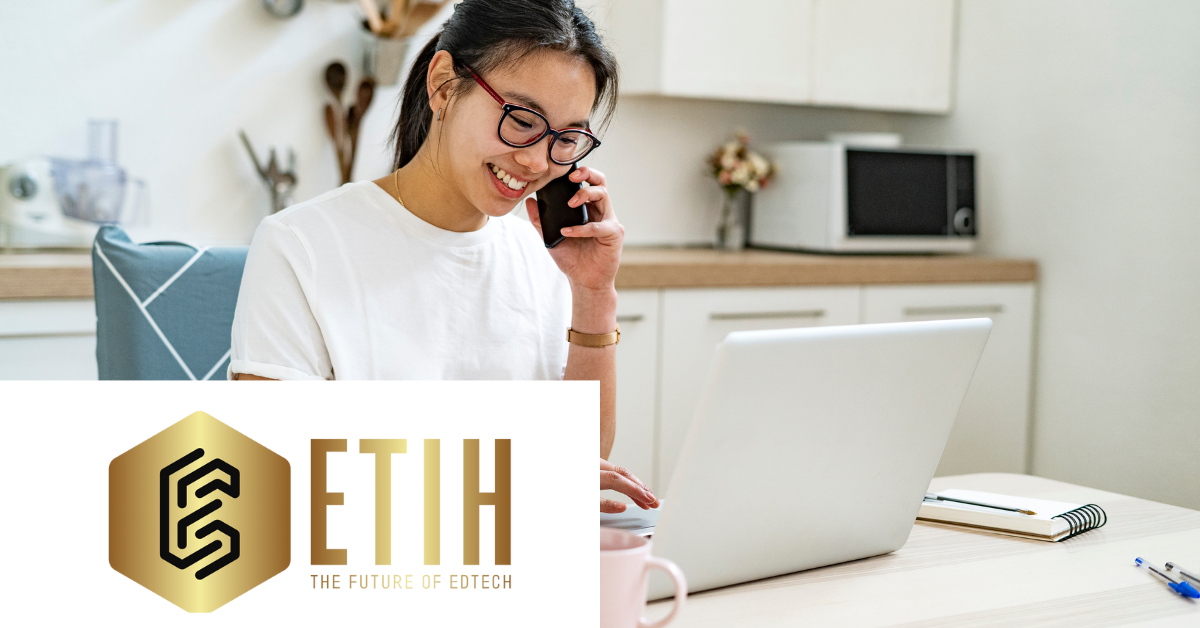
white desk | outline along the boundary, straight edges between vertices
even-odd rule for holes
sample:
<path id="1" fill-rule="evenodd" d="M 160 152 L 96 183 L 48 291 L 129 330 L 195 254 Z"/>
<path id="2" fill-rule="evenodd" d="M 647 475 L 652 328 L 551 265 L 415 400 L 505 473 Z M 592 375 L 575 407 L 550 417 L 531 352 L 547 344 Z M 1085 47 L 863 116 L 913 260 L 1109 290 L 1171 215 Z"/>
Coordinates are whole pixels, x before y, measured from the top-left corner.
<path id="1" fill-rule="evenodd" d="M 976 474 L 933 479 L 930 491 L 960 488 L 1100 505 L 1110 517 L 1105 527 L 1059 543 L 1025 540 L 918 521 L 904 547 L 891 554 L 691 595 L 672 627 L 921 626 L 1018 626 L 1028 628 L 1047 626 L 1200 626 L 1200 604 L 1177 595 L 1143 569 L 1132 566 L 1137 555 L 1161 566 L 1169 561 L 1200 570 L 1200 512 L 1042 478 L 1012 474 Z M 653 603 L 646 614 L 652 618 L 664 615 L 671 601 Z"/>

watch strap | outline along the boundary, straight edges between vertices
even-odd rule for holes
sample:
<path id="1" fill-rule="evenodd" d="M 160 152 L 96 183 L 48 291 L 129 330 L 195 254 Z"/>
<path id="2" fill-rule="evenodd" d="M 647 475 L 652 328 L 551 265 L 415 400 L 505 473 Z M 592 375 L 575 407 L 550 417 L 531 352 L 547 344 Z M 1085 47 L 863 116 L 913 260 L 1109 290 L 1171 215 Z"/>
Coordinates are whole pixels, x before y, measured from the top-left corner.
<path id="1" fill-rule="evenodd" d="M 620 336 L 620 330 L 618 324 L 616 331 L 605 334 L 587 334 L 579 332 L 569 328 L 567 334 L 567 339 L 569 343 L 587 347 L 599 348 L 619 344 Z"/>

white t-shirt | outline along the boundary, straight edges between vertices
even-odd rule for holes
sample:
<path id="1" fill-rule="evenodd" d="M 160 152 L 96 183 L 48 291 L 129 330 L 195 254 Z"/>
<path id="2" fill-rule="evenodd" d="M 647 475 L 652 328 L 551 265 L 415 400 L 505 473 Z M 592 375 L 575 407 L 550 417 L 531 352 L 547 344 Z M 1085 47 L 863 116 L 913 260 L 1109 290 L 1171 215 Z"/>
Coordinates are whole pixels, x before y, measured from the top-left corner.
<path id="1" fill-rule="evenodd" d="M 482 229 L 466 233 L 448 232 L 419 219 L 372 182 L 351 183 L 264 219 L 256 231 L 248 256 L 233 323 L 231 363 L 227 374 L 244 373 L 275 379 L 562 379 L 568 350 L 566 335 L 571 316 L 570 284 L 549 255 L 534 227 L 514 215 L 489 219 Z"/>

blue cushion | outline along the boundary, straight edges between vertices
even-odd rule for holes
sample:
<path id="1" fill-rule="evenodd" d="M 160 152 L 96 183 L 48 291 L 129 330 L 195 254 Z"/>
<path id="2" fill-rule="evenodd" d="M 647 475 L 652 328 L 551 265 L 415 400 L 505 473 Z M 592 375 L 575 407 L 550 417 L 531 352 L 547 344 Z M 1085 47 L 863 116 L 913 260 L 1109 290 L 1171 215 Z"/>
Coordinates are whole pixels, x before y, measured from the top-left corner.
<path id="1" fill-rule="evenodd" d="M 197 247 L 177 242 L 133 243 L 120 227 L 106 225 L 99 230 L 92 250 L 97 326 L 97 358 L 100 380 L 189 380 L 224 379 L 229 360 L 233 317 L 248 247 Z"/>

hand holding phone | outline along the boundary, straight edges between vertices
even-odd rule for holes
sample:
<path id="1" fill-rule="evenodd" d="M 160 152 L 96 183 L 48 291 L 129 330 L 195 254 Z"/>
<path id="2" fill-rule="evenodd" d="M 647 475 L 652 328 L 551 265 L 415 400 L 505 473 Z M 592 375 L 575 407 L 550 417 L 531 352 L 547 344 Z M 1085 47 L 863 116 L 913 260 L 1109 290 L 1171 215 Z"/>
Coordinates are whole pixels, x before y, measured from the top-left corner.
<path id="1" fill-rule="evenodd" d="M 569 179 L 570 175 L 576 171 L 576 166 L 572 164 L 571 169 L 563 176 L 552 180 L 536 193 L 540 223 L 546 248 L 552 248 L 565 239 L 561 232 L 563 228 L 583 225 L 588 223 L 588 215 L 586 207 L 583 203 L 578 207 L 569 207 L 568 202 L 581 188 L 583 184 L 574 182 Z"/>

